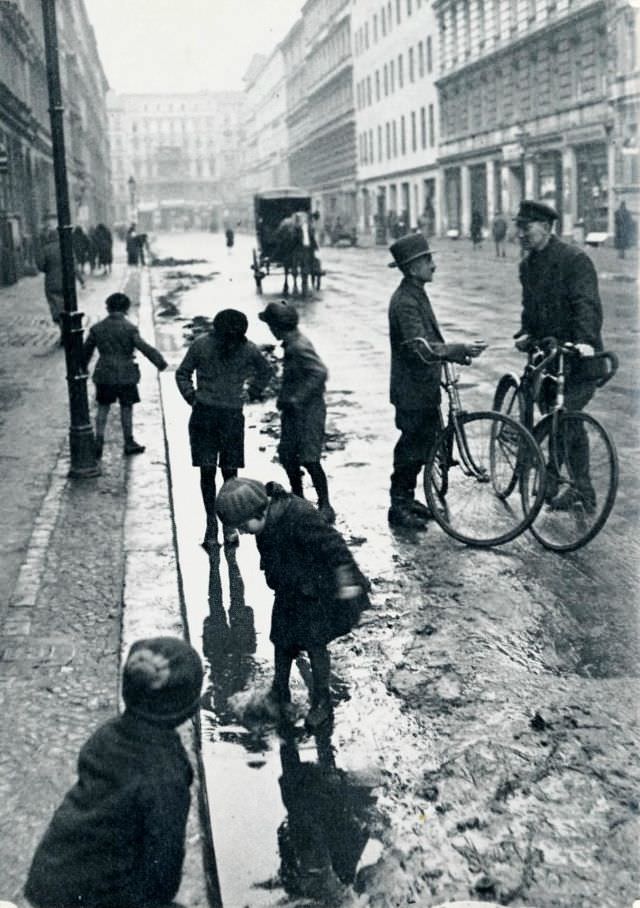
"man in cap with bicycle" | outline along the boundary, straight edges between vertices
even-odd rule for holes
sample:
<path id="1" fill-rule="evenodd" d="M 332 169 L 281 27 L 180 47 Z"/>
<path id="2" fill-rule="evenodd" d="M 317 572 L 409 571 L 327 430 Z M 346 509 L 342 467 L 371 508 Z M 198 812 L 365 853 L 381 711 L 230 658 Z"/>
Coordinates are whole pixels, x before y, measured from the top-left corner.
<path id="1" fill-rule="evenodd" d="M 441 361 L 446 359 L 466 365 L 487 347 L 481 339 L 468 344 L 446 344 L 423 285 L 432 282 L 435 267 L 429 245 L 422 233 L 402 237 L 389 247 L 394 260 L 388 267 L 399 267 L 404 276 L 389 302 L 389 321 L 391 356 L 390 399 L 395 408 L 395 423 L 401 434 L 394 449 L 390 491 L 391 505 L 387 516 L 391 526 L 425 531 L 430 514 L 427 507 L 415 499 L 417 478 L 425 463 L 439 426 L 440 381 Z M 429 363 L 416 353 L 412 342 L 423 340 L 432 359 Z"/>
<path id="2" fill-rule="evenodd" d="M 519 268 L 522 291 L 522 312 L 521 327 L 515 336 L 517 348 L 525 353 L 537 341 L 552 336 L 561 344 L 572 343 L 583 358 L 604 350 L 601 333 L 603 317 L 596 270 L 589 256 L 578 247 L 562 242 L 551 230 L 559 215 L 551 206 L 531 200 L 524 200 L 520 205 L 516 220 L 519 237 L 525 253 Z M 552 509 L 569 510 L 577 504 L 576 496 L 580 495 L 582 505 L 595 507 L 595 495 L 589 474 L 589 455 L 588 440 L 583 430 L 572 440 L 573 468 L 576 474 L 576 488 L 569 488 L 559 495 L 554 495 L 553 482 L 547 492 Z M 594 395 L 598 382 L 583 375 L 579 356 L 568 362 L 565 386 L 565 408 L 570 411 L 582 410 Z"/>

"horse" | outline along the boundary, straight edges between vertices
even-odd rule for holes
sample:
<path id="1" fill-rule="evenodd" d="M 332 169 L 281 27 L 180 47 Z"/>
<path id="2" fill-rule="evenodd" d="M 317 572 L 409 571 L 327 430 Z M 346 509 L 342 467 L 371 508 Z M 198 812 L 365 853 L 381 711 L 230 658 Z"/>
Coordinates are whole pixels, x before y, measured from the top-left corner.
<path id="1" fill-rule="evenodd" d="M 306 212 L 294 214 L 283 219 L 280 223 L 275 234 L 275 253 L 273 258 L 282 264 L 284 271 L 284 283 L 282 293 L 286 298 L 289 294 L 289 274 L 293 279 L 292 295 L 298 295 L 297 277 L 299 272 L 301 277 L 301 294 L 304 298 L 308 293 L 309 278 L 312 274 L 313 252 L 317 246 L 311 227 L 308 228 L 308 244 L 304 245 L 301 218 L 307 219 Z"/>

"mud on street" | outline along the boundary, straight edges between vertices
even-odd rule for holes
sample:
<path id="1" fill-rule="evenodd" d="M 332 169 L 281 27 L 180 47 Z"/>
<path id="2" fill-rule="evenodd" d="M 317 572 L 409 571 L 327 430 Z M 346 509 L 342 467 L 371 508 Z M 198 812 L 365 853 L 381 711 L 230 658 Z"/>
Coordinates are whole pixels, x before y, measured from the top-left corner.
<path id="1" fill-rule="evenodd" d="M 176 393 L 173 372 L 161 376 L 180 560 L 192 642 L 199 641 L 211 669 L 203 722 L 212 824 L 225 906 L 287 904 L 286 826 L 295 824 L 295 780 L 310 765 L 330 767 L 327 797 L 343 806 L 333 832 L 358 838 L 354 885 L 335 884 L 324 893 L 325 903 L 370 906 L 433 905 L 461 898 L 543 908 L 628 908 L 640 892 L 637 856 L 639 830 L 637 552 L 639 490 L 632 466 L 637 454 L 637 382 L 632 369 L 638 341 L 636 286 L 600 273 L 605 344 L 621 356 L 621 370 L 589 407 L 616 439 L 621 470 L 617 503 L 607 526 L 586 549 L 564 556 L 543 551 L 529 534 L 493 551 L 471 550 L 452 541 L 434 523 L 426 535 L 390 531 L 386 519 L 391 454 L 396 437 L 388 394 L 387 302 L 398 278 L 387 269 L 387 249 L 323 249 L 324 285 L 310 301 L 297 300 L 301 326 L 329 367 L 326 468 L 339 528 L 372 584 L 372 606 L 355 632 L 331 645 L 337 715 L 331 742 L 299 737 L 282 743 L 271 726 L 246 719 L 247 701 L 271 676 L 271 647 L 267 638 L 271 597 L 259 573 L 253 540 L 244 536 L 237 553 L 212 564 L 198 544 L 204 524 L 196 474 L 187 455 L 187 408 Z M 234 306 L 249 316 L 249 339 L 273 347 L 273 339 L 256 315 L 268 301 L 280 298 L 281 275 L 267 277 L 262 298 L 255 295 L 250 269 L 252 237 L 239 236 L 230 255 L 220 234 L 160 236 L 154 250 L 172 265 L 152 268 L 157 343 L 174 368 L 191 338 L 219 308 Z M 520 321 L 516 251 L 496 262 L 489 249 L 472 254 L 469 245 L 435 241 L 438 268 L 430 296 L 448 340 L 485 337 L 490 347 L 462 377 L 463 401 L 469 407 L 489 408 L 498 375 L 523 365 L 510 340 Z M 246 406 L 246 475 L 283 482 L 286 478 L 275 457 L 277 419 L 273 399 Z M 303 665 L 293 696 L 302 716 L 306 700 Z M 252 817 L 239 841 L 233 815 Z M 262 793 L 258 808 L 247 791 Z"/>

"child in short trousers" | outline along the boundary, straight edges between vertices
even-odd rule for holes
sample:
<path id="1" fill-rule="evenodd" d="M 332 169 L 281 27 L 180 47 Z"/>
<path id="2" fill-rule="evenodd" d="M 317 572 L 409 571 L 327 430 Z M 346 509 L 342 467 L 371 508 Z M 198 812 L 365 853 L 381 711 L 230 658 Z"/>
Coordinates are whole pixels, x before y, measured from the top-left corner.
<path id="1" fill-rule="evenodd" d="M 99 358 L 93 374 L 93 380 L 96 386 L 96 458 L 100 460 L 103 450 L 105 430 L 111 404 L 119 401 L 125 455 L 144 453 L 145 447 L 133 439 L 133 404 L 140 402 L 137 386 L 141 373 L 133 355 L 137 349 L 161 371 L 168 365 L 160 352 L 141 338 L 136 326 L 124 317 L 130 306 L 130 299 L 124 293 L 114 293 L 107 298 L 106 305 L 109 315 L 91 327 L 82 349 L 87 367 L 96 347 L 99 353 Z"/>
<path id="2" fill-rule="evenodd" d="M 132 645 L 123 671 L 122 692 L 126 710 L 97 729 L 81 749 L 78 762 L 78 780 L 55 813 L 35 852 L 25 888 L 25 895 L 36 908 L 158 908 L 169 905 L 179 889 L 185 850 L 185 837 L 193 772 L 176 727 L 197 713 L 203 677 L 202 662 L 193 647 L 176 637 L 158 637 L 138 641 Z"/>

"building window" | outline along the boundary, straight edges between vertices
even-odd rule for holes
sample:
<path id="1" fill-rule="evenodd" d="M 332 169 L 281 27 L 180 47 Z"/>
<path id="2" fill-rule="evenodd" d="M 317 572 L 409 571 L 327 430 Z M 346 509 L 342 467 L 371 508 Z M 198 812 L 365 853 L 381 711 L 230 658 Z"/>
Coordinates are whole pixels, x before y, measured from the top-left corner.
<path id="1" fill-rule="evenodd" d="M 411 111 L 411 142 L 412 150 L 414 153 L 417 149 L 417 128 L 416 115 L 415 111 Z"/>
<path id="2" fill-rule="evenodd" d="M 373 130 L 369 128 L 369 159 L 372 164 L 374 161 L 374 149 L 373 134 Z"/>
<path id="3" fill-rule="evenodd" d="M 404 84 L 403 63 L 403 56 L 401 53 L 398 57 L 398 85 L 401 90 Z"/>
<path id="4" fill-rule="evenodd" d="M 377 14 L 373 14 L 373 40 L 376 44 L 378 40 L 378 19 Z"/>
<path id="5" fill-rule="evenodd" d="M 485 41 L 485 17 L 484 0 L 478 0 L 477 7 L 478 34 L 479 40 L 479 48 L 481 51 L 484 47 Z"/>
<path id="6" fill-rule="evenodd" d="M 364 34 L 365 38 L 365 49 L 369 49 L 369 29 L 368 20 L 365 24 L 365 30 Z"/>
<path id="7" fill-rule="evenodd" d="M 401 154 L 404 155 L 406 154 L 406 131 L 405 118 L 403 114 L 400 119 L 400 146 Z"/>
<path id="8" fill-rule="evenodd" d="M 412 0 L 406 0 L 407 14 L 407 16 L 411 16 L 412 12 Z"/>
<path id="9" fill-rule="evenodd" d="M 376 101 L 380 101 L 380 75 L 379 70 L 376 70 L 375 75 L 375 87 Z"/>
<path id="10" fill-rule="evenodd" d="M 431 36 L 427 36 L 426 41 L 426 65 L 427 73 L 432 74 L 432 40 Z"/>
<path id="11" fill-rule="evenodd" d="M 383 77 L 384 95 L 388 97 L 389 91 L 389 85 L 388 68 L 387 64 L 384 64 L 383 71 Z"/>
<path id="12" fill-rule="evenodd" d="M 384 6 L 382 6 L 380 16 L 381 28 L 382 36 L 386 36 L 386 11 Z"/>
<path id="13" fill-rule="evenodd" d="M 367 103 L 370 107 L 372 103 L 372 90 L 371 77 L 367 76 L 366 82 L 367 86 Z"/>
<path id="14" fill-rule="evenodd" d="M 528 19 L 529 23 L 535 21 L 536 15 L 536 0 L 528 0 Z"/>
<path id="15" fill-rule="evenodd" d="M 385 125 L 386 137 L 386 157 L 388 161 L 391 156 L 391 127 L 389 122 L 387 121 Z"/>
<path id="16" fill-rule="evenodd" d="M 383 147 L 382 126 L 378 124 L 377 131 L 378 158 L 378 162 L 382 161 L 383 153 Z"/>
<path id="17" fill-rule="evenodd" d="M 395 90 L 395 61 L 391 60 L 389 64 L 390 88 L 392 94 Z"/>
<path id="18" fill-rule="evenodd" d="M 398 153 L 397 136 L 397 128 L 396 119 L 392 123 L 393 150 L 393 157 L 397 157 Z"/>
<path id="19" fill-rule="evenodd" d="M 392 4 L 391 0 L 387 4 L 387 17 L 388 31 L 390 32 L 392 31 L 393 23 L 392 8 Z"/>
<path id="20" fill-rule="evenodd" d="M 513 33 L 517 32 L 518 25 L 517 21 L 518 17 L 518 0 L 509 0 L 509 21 L 510 31 L 513 35 Z"/>
<path id="21" fill-rule="evenodd" d="M 401 0 L 396 0 L 396 20 L 397 24 L 400 24 L 401 20 Z"/>
<path id="22" fill-rule="evenodd" d="M 424 46 L 422 40 L 418 44 L 418 74 L 421 79 L 424 75 Z"/>
<path id="23" fill-rule="evenodd" d="M 427 145 L 426 113 L 425 107 L 421 107 L 420 112 L 420 121 L 421 141 L 421 145 L 422 149 L 426 149 Z"/>
<path id="24" fill-rule="evenodd" d="M 408 52 L 408 73 L 409 81 L 413 82 L 415 77 L 414 66 L 414 50 L 412 46 Z"/>
<path id="25" fill-rule="evenodd" d="M 429 143 L 430 147 L 435 147 L 436 142 L 435 135 L 435 129 L 434 108 L 433 104 L 429 104 L 428 110 L 429 114 Z"/>

